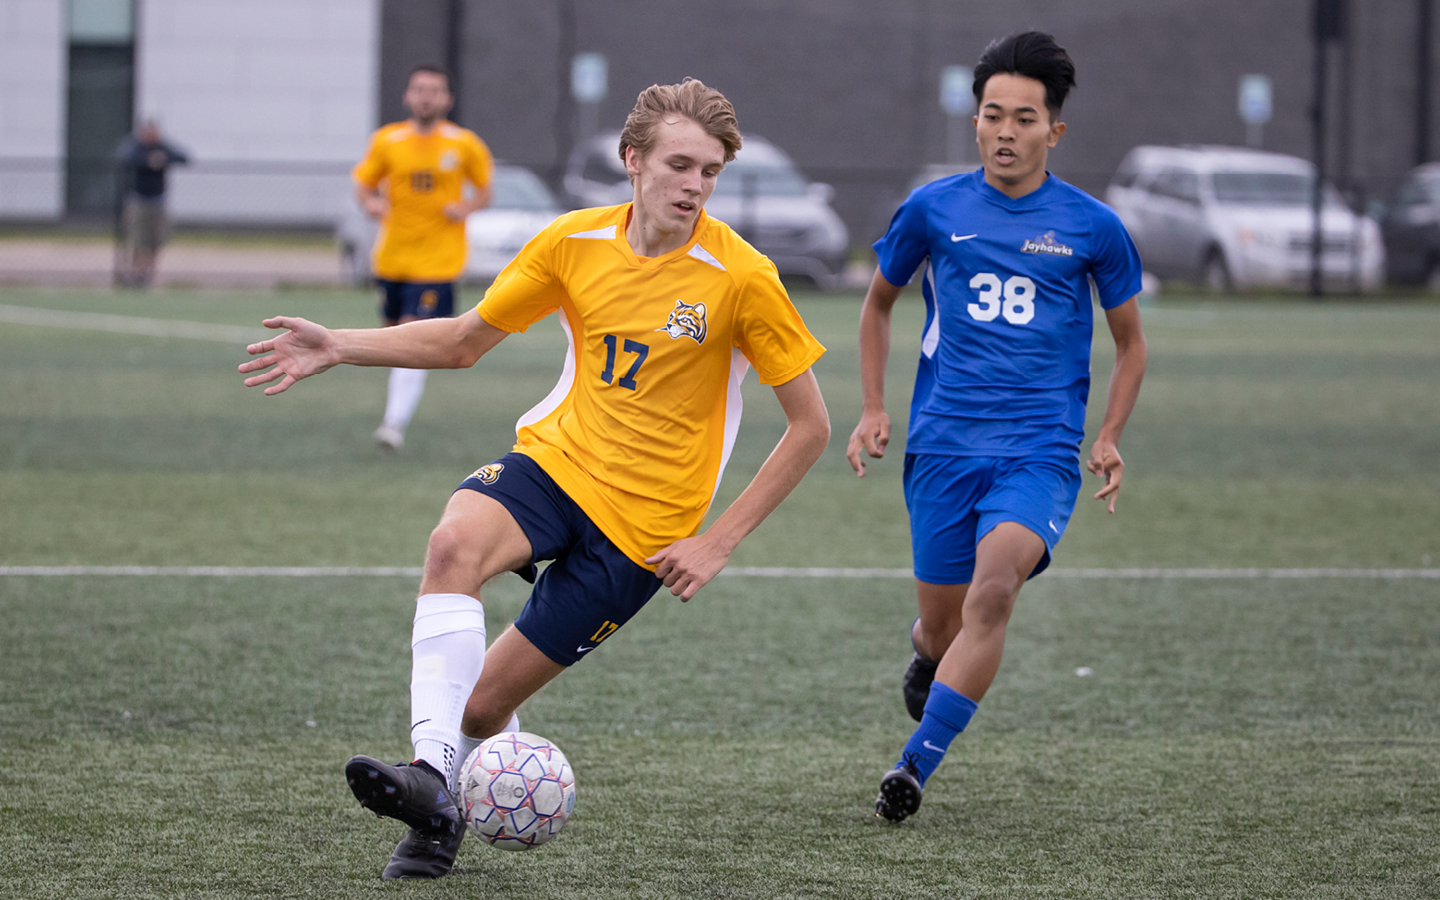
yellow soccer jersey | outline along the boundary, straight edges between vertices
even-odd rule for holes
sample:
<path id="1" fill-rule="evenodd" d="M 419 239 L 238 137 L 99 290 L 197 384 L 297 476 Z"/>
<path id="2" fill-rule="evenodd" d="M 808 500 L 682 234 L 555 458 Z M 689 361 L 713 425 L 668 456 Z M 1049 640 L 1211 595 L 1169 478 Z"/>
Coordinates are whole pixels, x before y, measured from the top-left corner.
<path id="1" fill-rule="evenodd" d="M 374 133 L 365 157 L 353 168 L 352 176 L 357 183 L 374 190 L 386 181 L 390 210 L 383 223 L 372 254 L 373 273 L 380 279 L 415 282 L 445 282 L 457 280 L 463 270 L 466 257 L 465 222 L 450 221 L 443 213 L 444 205 L 462 200 L 464 180 L 480 188 L 488 187 L 494 163 L 487 145 L 471 131 L 442 120 L 429 134 L 418 134 L 407 121 L 389 125 Z"/>
<path id="2" fill-rule="evenodd" d="M 518 421 L 516 450 L 533 458 L 625 554 L 639 564 L 668 545 L 697 531 L 712 501 L 737 434 L 741 409 L 740 383 L 751 364 L 766 384 L 783 384 L 805 372 L 826 350 L 809 332 L 787 296 L 773 264 L 722 223 L 701 212 L 689 244 L 657 258 L 636 257 L 624 234 L 631 204 L 567 213 L 542 232 L 501 272 L 476 309 L 485 321 L 503 330 L 517 333 L 556 310 L 570 343 L 560 380 L 547 397 Z"/>

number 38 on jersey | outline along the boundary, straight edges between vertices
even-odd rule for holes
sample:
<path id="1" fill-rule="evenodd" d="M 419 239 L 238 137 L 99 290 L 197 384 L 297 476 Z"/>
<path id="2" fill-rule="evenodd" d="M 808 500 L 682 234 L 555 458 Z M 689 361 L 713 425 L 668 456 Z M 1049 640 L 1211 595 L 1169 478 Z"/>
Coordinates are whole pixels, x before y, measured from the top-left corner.
<path id="1" fill-rule="evenodd" d="M 1033 280 L 1024 276 L 1013 276 L 1002 282 L 999 276 L 993 273 L 984 272 L 974 275 L 968 285 L 978 291 L 977 302 L 969 303 L 966 308 L 970 316 L 977 321 L 990 322 L 1000 317 L 1012 325 L 1025 325 L 1034 318 L 1036 289 Z"/>

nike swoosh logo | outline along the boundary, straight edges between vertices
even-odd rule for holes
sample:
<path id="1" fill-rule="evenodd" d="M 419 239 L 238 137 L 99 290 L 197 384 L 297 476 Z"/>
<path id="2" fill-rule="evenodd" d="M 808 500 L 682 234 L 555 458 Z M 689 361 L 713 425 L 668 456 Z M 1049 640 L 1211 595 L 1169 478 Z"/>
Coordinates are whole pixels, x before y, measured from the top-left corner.
<path id="1" fill-rule="evenodd" d="M 596 645 L 588 646 L 584 646 L 582 645 L 577 647 L 576 653 L 584 653 L 595 648 Z"/>
<path id="2" fill-rule="evenodd" d="M 943 748 L 931 744 L 928 740 L 923 740 L 922 744 L 925 748 L 935 752 L 942 753 L 942 754 L 946 752 Z"/>
<path id="3" fill-rule="evenodd" d="M 952 233 L 951 238 L 952 242 L 957 242 L 972 239 L 978 236 L 978 234 L 971 234 L 962 236 Z"/>
<path id="4" fill-rule="evenodd" d="M 414 729 L 420 726 L 433 720 L 428 718 L 415 723 L 412 726 L 412 733 Z"/>

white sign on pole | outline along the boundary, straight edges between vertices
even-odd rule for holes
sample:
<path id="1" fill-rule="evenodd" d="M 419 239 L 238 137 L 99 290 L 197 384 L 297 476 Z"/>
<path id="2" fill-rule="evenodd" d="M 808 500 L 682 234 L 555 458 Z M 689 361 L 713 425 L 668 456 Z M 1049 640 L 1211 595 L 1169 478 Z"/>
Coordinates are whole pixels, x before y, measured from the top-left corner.
<path id="1" fill-rule="evenodd" d="M 579 102 L 594 103 L 604 98 L 607 91 L 607 61 L 605 55 L 598 53 L 577 53 L 572 60 L 571 84 L 572 96 Z"/>
<path id="2" fill-rule="evenodd" d="M 973 71 L 969 66 L 949 65 L 942 69 L 940 84 L 940 106 L 946 113 L 953 116 L 970 115 L 974 112 L 973 79 Z"/>
<path id="3" fill-rule="evenodd" d="M 1272 118 L 1272 82 L 1268 76 L 1259 74 L 1248 74 L 1241 77 L 1239 84 L 1238 107 L 1240 117 L 1248 124 L 1255 125 L 1267 123 Z"/>

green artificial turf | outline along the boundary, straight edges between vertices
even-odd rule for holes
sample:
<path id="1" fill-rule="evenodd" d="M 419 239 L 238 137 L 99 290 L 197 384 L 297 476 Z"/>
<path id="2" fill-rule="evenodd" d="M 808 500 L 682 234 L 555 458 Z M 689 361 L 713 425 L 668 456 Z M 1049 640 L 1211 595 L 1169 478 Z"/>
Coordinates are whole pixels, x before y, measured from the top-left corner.
<path id="1" fill-rule="evenodd" d="M 998 681 L 928 789 L 920 813 L 897 828 L 872 817 L 874 790 L 911 729 L 897 692 L 915 602 L 906 579 L 720 577 L 687 605 L 662 594 L 606 648 L 541 692 L 520 712 L 525 726 L 560 743 L 578 772 L 578 810 L 561 838 L 530 854 L 507 854 L 467 842 L 454 875 L 434 884 L 387 885 L 377 875 L 402 827 L 361 812 L 339 773 L 349 755 L 407 756 L 410 577 L 0 577 L 0 897 L 519 897 L 1422 898 L 1440 895 L 1440 736 L 1434 690 L 1440 666 L 1440 580 L 1432 578 L 1081 578 L 1063 574 L 1040 577 L 1021 594 Z M 339 369 L 272 399 L 239 386 L 243 348 L 212 341 L 0 324 L 0 565 L 416 566 L 448 493 L 469 471 L 509 449 L 515 421 L 558 377 L 564 335 L 548 324 L 506 341 L 472 371 L 435 373 L 401 456 L 379 454 L 368 438 L 383 406 L 383 372 Z M 1055 559 L 1056 568 L 1440 568 L 1440 307 L 1431 302 L 1161 301 L 1145 311 L 1152 364 L 1122 449 L 1129 467 L 1115 517 L 1084 497 Z M 889 392 L 898 439 L 863 481 L 851 475 L 842 453 L 858 409 L 857 297 L 799 296 L 800 309 L 830 352 L 817 366 L 836 436 L 812 475 L 731 560 L 736 566 L 908 566 L 908 535 L 899 483 L 906 402 L 920 327 L 918 296 L 899 306 Z M 124 294 L 3 290 L 0 304 L 236 325 L 283 311 L 351 327 L 371 324 L 374 298 L 350 292 Z M 744 423 L 720 500 L 735 496 L 778 438 L 784 417 L 751 377 Z M 491 635 L 520 611 L 524 584 L 506 577 L 486 589 Z M 1097 332 L 1091 427 L 1098 421 L 1111 354 L 1103 326 Z"/>

